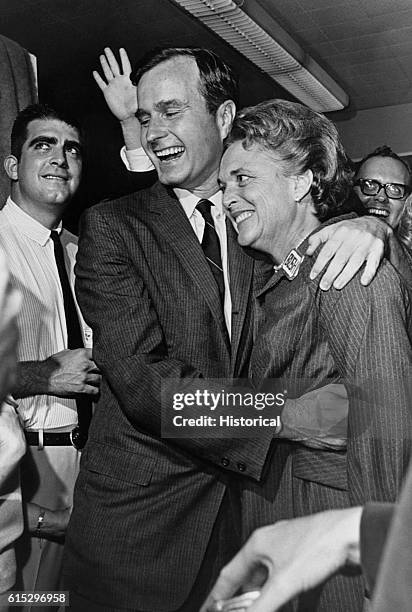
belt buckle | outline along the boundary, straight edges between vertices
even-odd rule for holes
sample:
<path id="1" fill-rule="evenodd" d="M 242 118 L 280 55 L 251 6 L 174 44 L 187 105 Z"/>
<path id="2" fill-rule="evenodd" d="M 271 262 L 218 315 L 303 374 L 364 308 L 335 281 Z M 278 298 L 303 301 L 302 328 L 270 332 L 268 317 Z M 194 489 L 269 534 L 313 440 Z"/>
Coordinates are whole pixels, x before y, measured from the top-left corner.
<path id="1" fill-rule="evenodd" d="M 70 436 L 70 441 L 73 447 L 77 450 L 81 451 L 84 447 L 87 441 L 87 435 L 82 434 L 78 425 L 70 432 L 69 438 Z"/>

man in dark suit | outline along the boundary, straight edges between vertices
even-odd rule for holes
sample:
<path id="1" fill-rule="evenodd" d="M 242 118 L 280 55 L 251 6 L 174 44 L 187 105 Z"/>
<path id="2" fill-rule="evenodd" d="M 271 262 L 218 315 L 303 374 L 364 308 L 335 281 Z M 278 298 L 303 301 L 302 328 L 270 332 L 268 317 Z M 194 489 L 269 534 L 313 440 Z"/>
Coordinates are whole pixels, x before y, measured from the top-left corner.
<path id="1" fill-rule="evenodd" d="M 94 335 L 94 357 L 104 375 L 101 396 L 95 412 L 76 487 L 74 510 L 66 541 L 65 576 L 73 610 L 196 611 L 221 566 L 238 545 L 238 477 L 260 480 L 271 451 L 273 433 L 266 430 L 258 439 L 161 438 L 161 382 L 167 379 L 238 378 L 247 375 L 252 329 L 251 301 L 256 263 L 238 247 L 233 227 L 225 220 L 217 179 L 222 143 L 231 128 L 237 96 L 236 82 L 230 69 L 212 52 L 200 49 L 168 49 L 154 55 L 137 71 L 139 112 L 143 146 L 155 166 L 160 182 L 150 189 L 95 207 L 85 213 L 76 273 L 79 302 Z"/>
<path id="2" fill-rule="evenodd" d="M 235 529 L 237 523 L 235 486 L 230 484 L 230 474 L 246 474 L 259 480 L 272 438 L 267 433 L 261 440 L 185 439 L 170 441 L 161 439 L 160 390 L 163 378 L 229 378 L 247 374 L 249 340 L 245 331 L 250 329 L 253 260 L 238 249 L 234 232 L 224 219 L 217 183 L 217 172 L 223 140 L 229 131 L 235 113 L 236 85 L 231 73 L 212 53 L 202 52 L 199 58 L 208 64 L 204 70 L 211 79 L 214 62 L 223 93 L 216 93 L 215 108 L 210 112 L 198 86 L 199 68 L 193 54 L 175 54 L 144 73 L 138 87 L 140 118 L 146 149 L 155 163 L 161 183 L 148 190 L 94 208 L 86 213 L 82 229 L 82 250 L 77 262 L 78 294 L 86 317 L 93 327 L 96 345 L 95 355 L 104 372 L 104 382 L 77 486 L 74 514 L 67 540 L 67 586 L 77 594 L 110 607 L 160 611 L 180 609 L 188 599 L 187 610 L 194 610 L 208 581 L 236 544 Z M 212 213 L 217 233 L 226 227 L 226 251 L 222 248 L 222 260 L 229 259 L 231 311 L 224 305 L 195 229 L 202 225 L 202 216 L 195 208 L 199 199 L 211 198 L 217 210 Z M 167 186 L 179 186 L 178 198 Z M 231 347 L 227 336 L 231 325 Z"/>

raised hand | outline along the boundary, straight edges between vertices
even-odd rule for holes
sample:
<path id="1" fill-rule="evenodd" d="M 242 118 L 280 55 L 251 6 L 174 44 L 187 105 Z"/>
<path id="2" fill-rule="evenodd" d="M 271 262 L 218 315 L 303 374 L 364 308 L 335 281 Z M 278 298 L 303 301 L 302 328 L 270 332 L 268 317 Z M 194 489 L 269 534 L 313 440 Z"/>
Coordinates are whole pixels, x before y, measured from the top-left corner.
<path id="1" fill-rule="evenodd" d="M 126 51 L 122 47 L 119 51 L 121 68 L 114 54 L 110 48 L 106 47 L 103 54 L 100 55 L 100 63 L 105 79 L 103 79 L 97 71 L 93 71 L 93 76 L 97 84 L 103 93 L 107 104 L 114 116 L 120 121 L 124 121 L 134 117 L 137 110 L 137 102 L 136 87 L 130 82 L 131 65 Z"/>
<path id="2" fill-rule="evenodd" d="M 93 71 L 93 76 L 97 84 L 103 93 L 107 104 L 114 116 L 119 120 L 121 127 L 126 148 L 129 151 L 141 148 L 140 131 L 140 124 L 135 116 L 138 108 L 136 87 L 130 81 L 131 66 L 126 50 L 122 48 L 119 50 L 121 69 L 115 56 L 110 48 L 106 47 L 104 50 L 104 54 L 100 55 L 100 61 L 104 76 L 106 80 L 103 79 L 97 71 Z M 143 171 L 149 169 L 145 167 Z"/>

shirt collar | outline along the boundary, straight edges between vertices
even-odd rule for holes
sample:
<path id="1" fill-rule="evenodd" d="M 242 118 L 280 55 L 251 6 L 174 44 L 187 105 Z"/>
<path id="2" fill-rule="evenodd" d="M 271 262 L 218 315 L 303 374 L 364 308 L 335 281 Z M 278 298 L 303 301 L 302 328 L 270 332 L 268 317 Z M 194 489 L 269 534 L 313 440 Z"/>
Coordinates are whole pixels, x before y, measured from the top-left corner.
<path id="1" fill-rule="evenodd" d="M 193 214 L 198 202 L 202 199 L 190 192 L 184 189 L 176 188 L 174 190 L 175 194 L 181 204 L 183 208 L 185 213 L 189 219 Z M 215 194 L 207 198 L 211 202 L 213 203 L 217 210 L 219 215 L 224 215 L 222 199 L 222 193 L 219 189 Z"/>
<path id="2" fill-rule="evenodd" d="M 51 230 L 40 223 L 28 214 L 21 208 L 9 197 L 8 198 L 5 205 L 2 210 L 11 224 L 17 227 L 19 231 L 38 243 L 44 247 L 50 237 L 50 232 Z M 60 234 L 62 230 L 62 225 L 61 221 L 56 229 Z"/>

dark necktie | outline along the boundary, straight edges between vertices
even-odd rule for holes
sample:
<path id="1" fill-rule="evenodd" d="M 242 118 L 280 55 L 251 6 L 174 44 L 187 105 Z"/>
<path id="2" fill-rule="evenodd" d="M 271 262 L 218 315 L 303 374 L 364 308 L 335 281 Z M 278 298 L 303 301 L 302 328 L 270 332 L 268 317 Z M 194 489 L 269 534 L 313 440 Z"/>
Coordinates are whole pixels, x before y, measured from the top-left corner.
<path id="1" fill-rule="evenodd" d="M 201 245 L 210 267 L 218 287 L 222 305 L 224 304 L 224 294 L 225 292 L 223 271 L 219 238 L 217 234 L 213 219 L 211 213 L 211 207 L 213 204 L 209 200 L 203 199 L 198 202 L 196 207 L 203 217 L 205 222 L 205 226 Z"/>
<path id="2" fill-rule="evenodd" d="M 84 347 L 83 339 L 77 311 L 74 300 L 65 265 L 64 254 L 58 231 L 53 230 L 50 235 L 54 245 L 54 253 L 63 295 L 65 313 L 67 330 L 68 345 L 68 349 L 75 349 Z M 86 396 L 79 396 L 76 400 L 77 411 L 78 415 L 78 424 L 82 441 L 87 440 L 87 434 L 92 415 L 92 401 Z M 80 443 L 79 447 L 83 447 Z"/>

